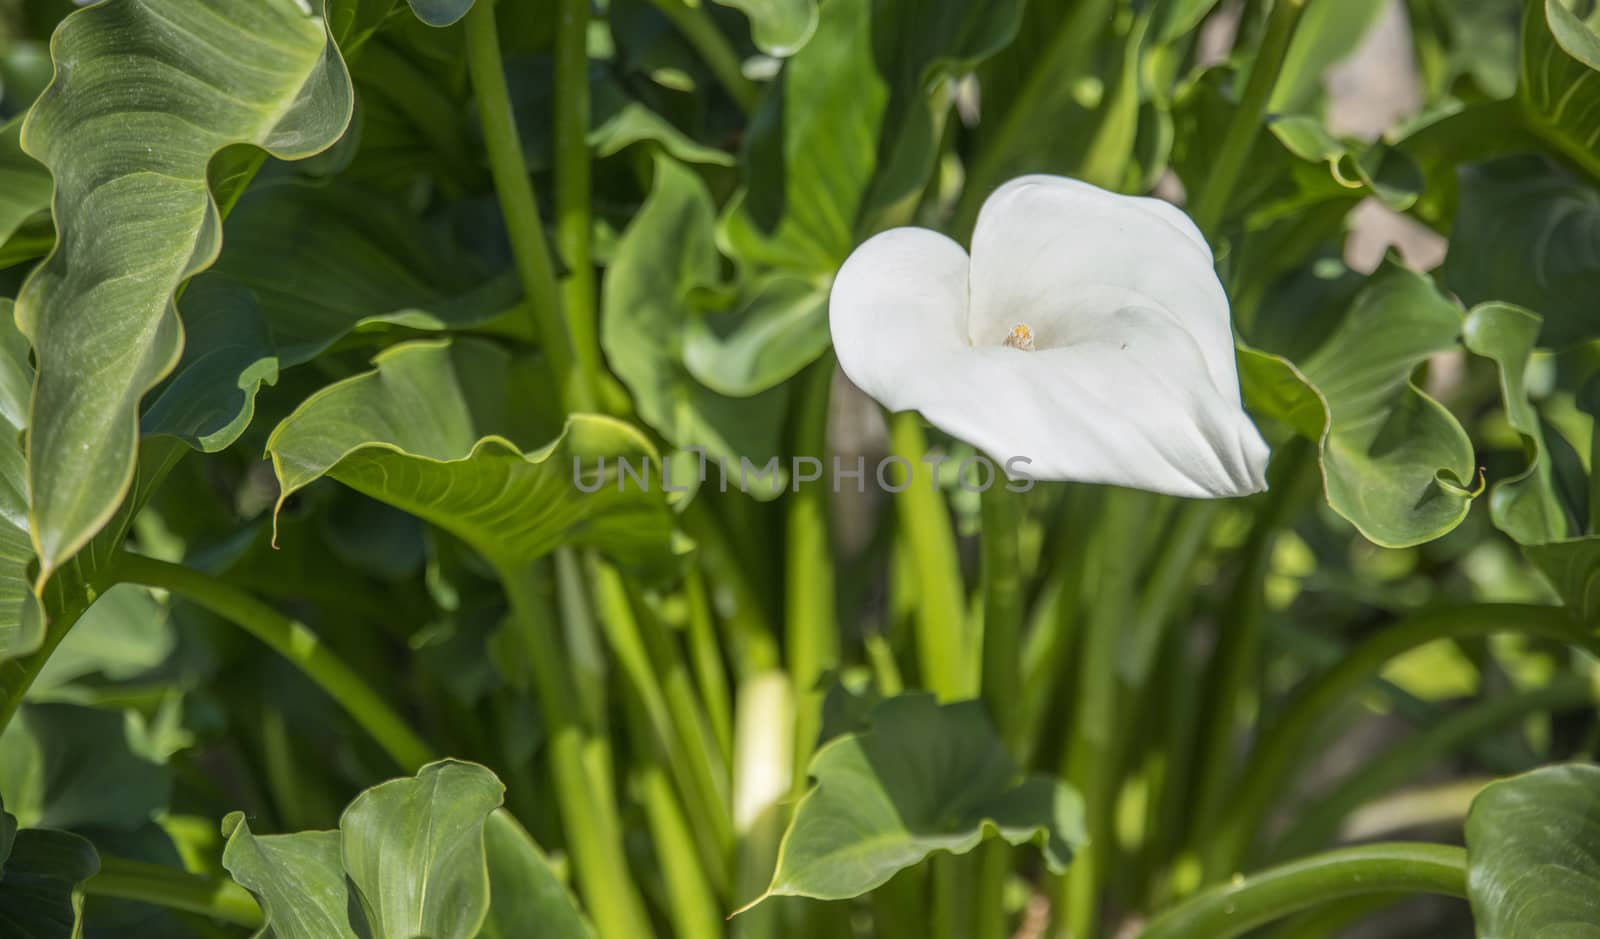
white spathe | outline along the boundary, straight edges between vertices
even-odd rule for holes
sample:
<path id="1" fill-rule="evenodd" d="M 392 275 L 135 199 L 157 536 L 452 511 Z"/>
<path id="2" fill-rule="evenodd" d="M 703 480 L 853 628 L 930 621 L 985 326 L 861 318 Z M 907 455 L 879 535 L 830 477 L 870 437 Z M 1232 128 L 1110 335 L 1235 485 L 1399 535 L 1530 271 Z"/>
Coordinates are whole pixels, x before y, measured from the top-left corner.
<path id="1" fill-rule="evenodd" d="M 1038 175 L 1018 178 L 997 189 L 982 207 L 973 235 L 971 257 L 948 237 L 920 228 L 896 228 L 869 239 L 845 261 L 832 288 L 829 323 L 840 366 L 854 383 L 892 411 L 916 410 L 939 428 L 978 447 L 1000 463 L 1019 456 L 1018 476 L 1120 485 L 1186 497 L 1235 497 L 1264 490 L 1269 448 L 1242 407 L 1227 297 L 1216 276 L 1209 246 L 1185 212 L 1160 200 L 1115 194 L 1075 179 Z"/>

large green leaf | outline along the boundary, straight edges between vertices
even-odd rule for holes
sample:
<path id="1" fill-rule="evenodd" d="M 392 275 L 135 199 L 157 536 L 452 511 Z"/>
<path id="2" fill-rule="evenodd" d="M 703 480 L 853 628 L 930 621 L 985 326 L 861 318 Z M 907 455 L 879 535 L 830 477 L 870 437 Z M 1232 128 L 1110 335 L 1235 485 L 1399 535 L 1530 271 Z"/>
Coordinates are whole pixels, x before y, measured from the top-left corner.
<path id="1" fill-rule="evenodd" d="M 43 219 L 47 226 L 52 187 L 51 178 L 46 169 L 22 151 L 20 144 L 21 119 L 0 128 L 0 267 L 14 260 L 6 243 L 30 220 Z M 18 252 L 24 255 L 32 254 L 31 250 Z"/>
<path id="2" fill-rule="evenodd" d="M 504 788 L 490 771 L 474 764 L 447 760 L 427 765 L 416 776 L 387 781 L 360 794 L 342 814 L 339 830 L 267 836 L 253 835 L 239 812 L 224 820 L 224 866 L 260 903 L 268 918 L 264 936 L 274 939 L 472 939 L 522 939 L 533 935 L 555 939 L 591 939 L 590 931 L 537 845 L 499 805 Z"/>
<path id="3" fill-rule="evenodd" d="M 1580 939 L 1594 935 L 1600 920 L 1600 767 L 1589 765 L 1549 766 L 1486 786 L 1474 800 L 1465 823 L 1468 854 L 1468 891 L 1479 936 L 1483 939 Z"/>
<path id="4" fill-rule="evenodd" d="M 424 766 L 414 778 L 392 780 L 362 792 L 340 816 L 341 854 L 344 869 L 359 897 L 373 939 L 474 939 L 483 923 L 491 900 L 483 832 L 488 815 L 501 805 L 505 788 L 490 771 L 474 764 L 444 761 Z"/>
<path id="5" fill-rule="evenodd" d="M 29 435 L 30 520 L 43 580 L 110 520 L 131 485 L 137 453 L 138 399 L 177 364 L 183 341 L 173 297 L 183 281 L 211 263 L 220 246 L 220 217 L 206 181 L 211 156 L 234 144 L 253 144 L 285 159 L 308 156 L 336 142 L 349 120 L 352 98 L 348 75 L 319 18 L 294 0 L 108 0 L 70 15 L 53 37 L 56 78 L 29 112 L 21 142 L 54 176 L 55 251 L 29 280 L 17 302 L 17 321 L 35 348 L 39 365 Z"/>
<path id="6" fill-rule="evenodd" d="M 222 829 L 226 842 L 221 862 L 236 882 L 255 896 L 267 919 L 261 939 L 358 939 L 348 921 L 348 895 L 340 857 L 340 834 L 335 831 L 314 831 L 283 835 L 258 836 L 251 832 L 242 812 L 234 812 L 223 821 Z"/>
<path id="7" fill-rule="evenodd" d="M 777 869 L 768 890 L 750 906 L 774 895 L 843 899 L 866 893 L 936 851 L 965 854 L 987 837 L 997 836 L 1012 844 L 1038 842 L 1049 870 L 1060 874 L 1085 840 L 1082 801 L 1074 790 L 1057 780 L 1042 776 L 1022 777 L 998 737 L 981 703 L 969 700 L 941 706 L 930 694 L 910 693 L 885 700 L 871 711 L 868 730 L 844 734 L 821 748 L 808 770 L 816 785 L 797 806 L 780 848 Z"/>
<path id="8" fill-rule="evenodd" d="M 740 9 L 750 19 L 752 36 L 757 46 L 768 55 L 779 57 L 791 56 L 807 43 L 816 30 L 819 16 L 817 0 L 716 0 L 719 4 Z"/>
<path id="9" fill-rule="evenodd" d="M 601 341 L 610 365 L 632 394 L 640 417 L 677 447 L 703 447 L 710 455 L 736 461 L 744 456 L 761 463 L 776 454 L 785 392 L 780 388 L 749 399 L 735 399 L 717 393 L 696 380 L 686 361 L 685 334 L 691 331 L 691 298 L 699 291 L 715 286 L 720 278 L 720 258 L 713 240 L 714 211 L 709 194 L 695 174 L 664 155 L 656 156 L 656 187 L 619 242 L 605 279 Z M 826 331 L 825 310 L 813 309 L 802 312 Z"/>
<path id="10" fill-rule="evenodd" d="M 94 848 L 87 840 L 69 833 L 50 830 L 22 830 L 17 833 L 0 878 L 0 923 L 5 925 L 6 935 L 24 939 L 77 939 L 82 925 L 82 896 L 78 891 L 80 885 L 98 872 L 99 860 Z"/>
<path id="11" fill-rule="evenodd" d="M 526 452 L 525 408 L 512 408 L 510 402 L 533 392 L 512 384 L 519 376 L 517 364 L 501 347 L 479 339 L 414 341 L 390 348 L 375 358 L 376 370 L 341 381 L 312 396 L 274 430 L 267 444 L 281 487 L 280 501 L 324 475 L 449 530 L 496 563 L 517 563 L 535 559 L 566 543 L 598 547 L 627 565 L 654 565 L 668 557 L 672 522 L 661 490 L 657 456 L 647 439 L 624 422 L 595 415 L 572 415 L 558 439 Z M 635 471 L 649 474 L 649 486 L 617 478 L 618 460 L 626 459 Z M 588 479 L 604 459 L 603 479 Z M 586 492 L 579 487 L 578 468 L 584 475 Z"/>
<path id="12" fill-rule="evenodd" d="M 1519 92 L 1527 120 L 1539 135 L 1600 180 L 1600 157 L 1595 147 L 1600 143 L 1600 84 L 1594 73 L 1600 69 L 1600 36 L 1595 32 L 1593 16 L 1585 22 L 1561 0 L 1527 0 L 1524 17 Z"/>
<path id="13" fill-rule="evenodd" d="M 1402 547 L 1433 539 L 1453 529 L 1465 516 L 1473 496 L 1474 454 L 1469 438 L 1450 412 L 1412 384 L 1412 372 L 1432 355 L 1456 349 L 1462 326 L 1462 313 L 1422 276 L 1391 265 L 1374 276 L 1332 332 L 1315 351 L 1293 364 L 1281 357 L 1250 349 L 1240 350 L 1241 382 L 1253 413 L 1274 416 L 1318 444 L 1326 497 L 1330 505 L 1376 544 Z"/>
<path id="14" fill-rule="evenodd" d="M 1469 304 L 1497 301 L 1519 304 L 1544 318 L 1543 344 L 1559 347 L 1600 335 L 1600 310 L 1585 299 L 1600 290 L 1600 193 L 1538 157 L 1515 157 L 1462 168 L 1459 177 L 1459 202 L 1442 274 L 1445 283 Z M 1600 87 L 1600 75 L 1592 81 Z"/>
<path id="15" fill-rule="evenodd" d="M 593 930 L 577 909 L 576 901 L 557 876 L 548 859 L 533 840 L 509 813 L 502 809 L 492 814 L 484 827 L 484 841 L 487 858 L 491 905 L 479 939 L 523 939 L 532 935 L 548 939 L 593 939 Z"/>

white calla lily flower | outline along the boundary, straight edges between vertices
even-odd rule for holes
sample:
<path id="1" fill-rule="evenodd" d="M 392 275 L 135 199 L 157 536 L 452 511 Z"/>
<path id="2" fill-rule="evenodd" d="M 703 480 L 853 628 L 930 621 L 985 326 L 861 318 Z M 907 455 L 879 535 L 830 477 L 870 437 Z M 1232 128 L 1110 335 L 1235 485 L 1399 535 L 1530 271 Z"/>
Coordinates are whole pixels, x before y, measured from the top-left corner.
<path id="1" fill-rule="evenodd" d="M 1196 226 L 1180 209 L 1157 199 L 1120 195 L 1062 176 L 1025 176 L 1003 185 L 984 203 L 973 234 L 971 256 L 948 237 L 920 228 L 897 228 L 868 239 L 845 261 L 832 287 L 829 324 L 840 365 L 852 382 L 892 411 L 916 410 L 937 427 L 976 446 L 1002 464 L 1022 456 L 1009 469 L 1032 478 L 1112 484 L 1187 497 L 1231 497 L 1264 490 L 1268 447 L 1242 407 L 1227 297 L 1216 275 L 1211 251 Z"/>

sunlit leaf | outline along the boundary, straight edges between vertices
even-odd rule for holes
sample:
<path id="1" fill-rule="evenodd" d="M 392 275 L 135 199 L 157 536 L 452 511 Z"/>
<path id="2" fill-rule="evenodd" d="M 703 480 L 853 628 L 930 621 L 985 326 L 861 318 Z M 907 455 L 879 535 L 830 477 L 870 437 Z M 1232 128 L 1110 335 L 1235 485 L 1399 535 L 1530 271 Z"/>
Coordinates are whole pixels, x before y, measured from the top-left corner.
<path id="1" fill-rule="evenodd" d="M 828 293 L 813 283 L 779 273 L 755 280 L 731 310 L 690 320 L 683 342 L 683 361 L 693 378 L 719 394 L 747 397 L 774 388 L 816 359 L 830 344 L 826 306 Z"/>
<path id="2" fill-rule="evenodd" d="M 362 792 L 343 813 L 340 822 L 341 856 L 344 869 L 360 899 L 367 923 L 375 939 L 408 939 L 417 935 L 437 939 L 474 939 L 486 916 L 490 898 L 484 847 L 484 822 L 502 801 L 504 787 L 489 770 L 474 764 L 445 761 L 426 766 L 413 778 L 392 780 Z"/>
<path id="3" fill-rule="evenodd" d="M 1422 276 L 1391 265 L 1377 274 L 1361 292 L 1331 335 L 1313 352 L 1292 364 L 1280 357 L 1248 349 L 1240 355 L 1241 381 L 1252 413 L 1275 417 L 1318 443 L 1326 496 L 1330 505 L 1377 545 L 1400 546 L 1431 540 L 1454 528 L 1465 516 L 1476 489 L 1473 444 L 1451 413 L 1412 384 L 1412 371 L 1432 355 L 1456 349 L 1463 323 L 1460 311 Z"/>
<path id="4" fill-rule="evenodd" d="M 579 912 L 574 898 L 557 877 L 548 859 L 535 842 L 508 812 L 499 810 L 490 815 L 484 829 L 491 902 L 488 917 L 480 934 L 481 939 L 519 939 L 535 935 L 552 939 L 593 939 L 593 930 Z"/>
<path id="5" fill-rule="evenodd" d="M 1323 79 L 1328 68 L 1346 59 L 1355 51 L 1387 5 L 1385 0 L 1307 0 L 1281 67 L 1268 104 L 1269 113 L 1290 114 L 1314 111 L 1323 93 Z"/>
<path id="6" fill-rule="evenodd" d="M 623 422 L 595 415 L 572 415 L 560 437 L 537 448 L 528 447 L 525 409 L 512 406 L 516 365 L 503 349 L 480 339 L 405 342 L 377 356 L 376 369 L 332 385 L 307 400 L 275 429 L 267 445 L 281 486 L 280 501 L 324 475 L 454 533 L 487 557 L 506 564 L 532 560 L 566 544 L 594 545 L 625 564 L 652 566 L 668 556 L 672 522 L 661 490 L 657 456 L 646 438 Z M 649 488 L 634 480 L 618 483 L 618 460 L 627 460 L 635 473 L 649 475 Z M 590 481 L 604 458 L 605 474 Z"/>
<path id="7" fill-rule="evenodd" d="M 841 900 L 865 893 L 936 851 L 965 854 L 987 837 L 999 837 L 1012 844 L 1037 843 L 1051 872 L 1061 873 L 1085 839 L 1082 801 L 1073 789 L 1050 777 L 1021 775 L 998 738 L 981 703 L 970 700 L 941 706 L 930 694 L 911 693 L 884 700 L 871 712 L 868 730 L 843 735 L 819 749 L 808 771 L 816 786 L 798 804 L 784 837 L 772 883 L 760 900 L 777 895 Z"/>
<path id="8" fill-rule="evenodd" d="M 340 834 L 335 831 L 317 831 L 261 836 L 252 833 L 242 812 L 234 812 L 223 821 L 223 834 L 227 840 L 221 862 L 236 882 L 255 896 L 265 915 L 267 924 L 261 936 L 273 939 L 358 939 L 348 922 L 347 908 L 349 900 L 340 857 Z"/>
<path id="9" fill-rule="evenodd" d="M 1486 786 L 1474 800 L 1466 821 L 1468 860 L 1468 891 L 1478 935 L 1484 939 L 1575 939 L 1592 934 L 1600 918 L 1600 767 L 1576 764 L 1546 767 Z"/>
<path id="10" fill-rule="evenodd" d="M 690 294 L 719 283 L 721 262 L 713 238 L 713 205 L 703 185 L 693 173 L 665 156 L 657 156 L 655 190 L 620 240 L 605 279 L 601 341 L 610 366 L 631 392 L 641 418 L 678 447 L 704 447 L 710 455 L 737 462 L 742 456 L 763 463 L 776 452 L 786 389 L 776 389 L 751 399 L 734 399 L 713 390 L 694 378 L 682 335 L 691 328 Z M 827 332 L 824 310 L 813 308 L 804 312 L 811 328 Z"/>
<path id="11" fill-rule="evenodd" d="M 131 484 L 137 449 L 138 399 L 177 364 L 183 337 L 173 300 L 180 283 L 212 262 L 220 243 L 221 223 L 206 180 L 211 156 L 233 144 L 254 144 L 285 158 L 305 157 L 334 143 L 346 127 L 352 102 L 348 76 L 318 17 L 296 0 L 105 0 L 68 17 L 53 37 L 56 78 L 30 111 L 22 133 L 22 146 L 53 173 L 57 246 L 17 299 L 17 321 L 38 352 L 39 372 L 29 438 L 30 519 L 44 579 L 111 519 Z"/>

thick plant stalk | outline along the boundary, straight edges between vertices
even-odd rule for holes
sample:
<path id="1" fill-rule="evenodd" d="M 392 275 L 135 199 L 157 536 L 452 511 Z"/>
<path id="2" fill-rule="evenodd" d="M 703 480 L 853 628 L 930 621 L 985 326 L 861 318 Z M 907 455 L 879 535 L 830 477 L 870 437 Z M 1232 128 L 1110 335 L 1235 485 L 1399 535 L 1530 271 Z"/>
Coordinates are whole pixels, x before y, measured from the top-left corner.
<path id="1" fill-rule="evenodd" d="M 982 696 L 998 732 L 1014 755 L 1018 749 L 1017 737 L 1021 714 L 1021 668 L 1020 635 L 1023 600 L 1019 536 L 1022 514 L 1018 494 L 1009 491 L 1002 480 L 997 479 L 981 498 L 982 524 L 981 542 L 984 607 L 982 654 Z M 981 939 L 1005 939 L 1009 932 L 1003 905 L 1004 888 L 1009 876 L 1013 853 L 1003 841 L 995 840 L 984 845 L 980 853 L 975 935 Z"/>
<path id="2" fill-rule="evenodd" d="M 1141 935 L 1142 939 L 1232 939 L 1260 926 L 1323 903 L 1350 897 L 1422 892 L 1457 897 L 1466 896 L 1466 851 L 1460 847 L 1415 843 L 1380 843 L 1336 850 L 1276 867 L 1201 892 L 1156 918 Z"/>
<path id="3" fill-rule="evenodd" d="M 510 604 L 517 640 L 533 672 L 535 689 L 547 728 L 550 769 L 556 789 L 556 800 L 574 860 L 577 883 L 600 939 L 619 939 L 652 935 L 644 904 L 628 871 L 620 824 L 611 794 L 608 758 L 597 758 L 588 735 L 577 715 L 575 696 L 565 674 L 562 646 L 543 598 L 539 594 L 530 569 L 504 569 L 499 573 Z"/>
<path id="4" fill-rule="evenodd" d="M 533 187 L 523 156 L 504 72 L 493 3 L 475 3 L 465 18 L 469 70 L 486 143 L 492 176 L 510 241 L 516 267 L 532 314 L 532 325 L 550 363 L 559 390 L 569 410 L 593 410 L 593 402 L 581 383 L 573 383 L 574 367 L 572 345 L 559 310 L 560 295 Z"/>
<path id="5" fill-rule="evenodd" d="M 795 704 L 794 770 L 792 791 L 797 797 L 805 791 L 807 780 L 806 771 L 822 725 L 823 690 L 817 687 L 825 673 L 839 664 L 839 643 L 835 609 L 836 589 L 826 487 L 815 483 L 803 484 L 788 499 L 786 546 L 785 629 L 787 657 Z M 798 422 L 794 434 L 794 453 L 823 459 L 826 451 L 826 429 L 835 364 L 831 353 L 812 366 L 802 380 L 802 393 L 797 403 Z"/>
<path id="6" fill-rule="evenodd" d="M 895 495 L 900 537 L 898 549 L 910 552 L 917 581 L 919 602 L 915 619 L 919 670 L 922 687 L 933 692 L 943 702 L 972 696 L 972 651 L 964 614 L 965 602 L 953 528 L 931 464 L 923 460 L 928 450 L 919 414 L 907 411 L 890 416 L 891 449 L 914 468 L 910 485 Z"/>
<path id="7" fill-rule="evenodd" d="M 597 328 L 594 274 L 591 256 L 591 171 L 587 138 L 590 122 L 590 107 L 587 40 L 591 0 L 558 0 L 555 46 L 555 159 L 557 247 L 568 271 L 560 286 L 561 307 L 574 352 L 578 382 L 589 402 L 598 399 L 598 384 L 603 368 Z"/>

